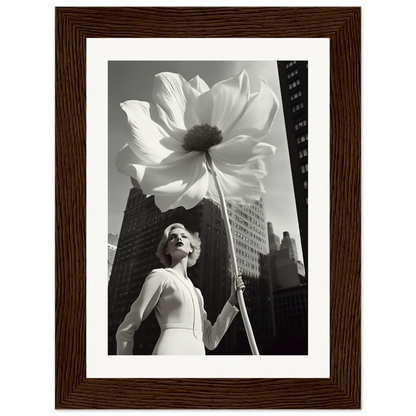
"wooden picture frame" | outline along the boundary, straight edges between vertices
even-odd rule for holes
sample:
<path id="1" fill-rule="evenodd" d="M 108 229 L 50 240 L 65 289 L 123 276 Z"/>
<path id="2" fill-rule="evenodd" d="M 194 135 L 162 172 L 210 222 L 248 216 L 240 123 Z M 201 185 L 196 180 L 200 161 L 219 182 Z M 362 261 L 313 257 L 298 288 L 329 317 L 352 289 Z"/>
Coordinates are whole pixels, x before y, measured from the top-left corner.
<path id="1" fill-rule="evenodd" d="M 56 8 L 56 271 L 56 409 L 168 409 L 359 409 L 361 405 L 360 354 L 361 345 L 360 330 L 360 130 L 360 72 L 361 8 L 228 8 Z M 86 378 L 86 38 L 123 38 L 128 37 L 187 37 L 330 38 L 330 203 L 330 361 L 330 379 L 98 379 Z"/>

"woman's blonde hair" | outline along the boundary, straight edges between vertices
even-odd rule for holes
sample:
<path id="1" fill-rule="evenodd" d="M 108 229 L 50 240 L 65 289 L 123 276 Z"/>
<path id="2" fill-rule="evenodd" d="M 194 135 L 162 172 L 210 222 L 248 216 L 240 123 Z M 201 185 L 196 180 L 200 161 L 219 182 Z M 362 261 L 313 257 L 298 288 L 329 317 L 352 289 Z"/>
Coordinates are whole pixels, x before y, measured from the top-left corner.
<path id="1" fill-rule="evenodd" d="M 197 261 L 200 255 L 201 251 L 201 241 L 198 232 L 192 233 L 186 229 L 184 225 L 180 223 L 175 223 L 170 225 L 165 229 L 161 240 L 158 246 L 157 250 L 156 255 L 160 260 L 165 267 L 169 267 L 171 264 L 171 256 L 168 254 L 166 254 L 166 248 L 170 232 L 174 229 L 177 228 L 183 229 L 185 231 L 189 234 L 190 244 L 193 251 L 188 256 L 187 268 L 192 267 Z"/>

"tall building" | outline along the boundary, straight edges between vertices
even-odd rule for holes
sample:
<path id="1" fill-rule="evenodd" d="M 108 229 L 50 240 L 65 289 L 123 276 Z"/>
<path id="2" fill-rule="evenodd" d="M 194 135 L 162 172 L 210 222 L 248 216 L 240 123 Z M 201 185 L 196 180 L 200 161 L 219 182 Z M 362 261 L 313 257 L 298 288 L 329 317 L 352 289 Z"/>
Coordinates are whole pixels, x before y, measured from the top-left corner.
<path id="1" fill-rule="evenodd" d="M 227 203 L 227 209 L 232 232 L 234 237 L 234 244 L 239 271 L 243 276 L 246 287 L 244 294 L 245 303 L 253 331 L 260 354 L 267 354 L 271 350 L 274 333 L 274 325 L 272 288 L 268 271 L 267 254 L 269 250 L 266 219 L 262 200 L 247 206 L 243 206 Z M 238 316 L 231 329 L 232 339 L 239 340 L 233 353 L 251 355 L 251 353 L 242 319 Z M 231 272 L 231 262 L 227 269 Z"/>
<path id="2" fill-rule="evenodd" d="M 298 259 L 295 240 L 291 238 L 289 232 L 285 231 L 279 250 L 271 249 L 267 257 L 269 268 L 269 273 L 273 291 L 272 301 L 274 313 L 274 323 L 275 336 L 272 341 L 271 349 L 275 355 L 303 355 L 308 353 L 308 292 L 303 265 Z M 269 242 L 275 240 L 275 236 L 272 224 L 268 223 Z"/>
<path id="3" fill-rule="evenodd" d="M 298 261 L 298 257 L 297 252 L 295 239 L 291 238 L 289 232 L 285 231 L 283 234 L 283 238 L 281 244 L 281 249 L 288 249 L 289 257 L 290 258 L 294 260 L 296 262 Z"/>
<path id="4" fill-rule="evenodd" d="M 280 238 L 275 234 L 274 233 L 273 226 L 271 222 L 267 222 L 268 235 L 269 247 L 269 252 L 272 253 L 276 252 L 276 251 L 280 250 Z"/>
<path id="5" fill-rule="evenodd" d="M 273 349 L 279 355 L 308 355 L 308 291 L 306 285 L 298 285 L 300 286 L 277 290 L 273 292 L 274 306 L 275 310 L 276 332 L 276 337 L 273 345 Z"/>
<path id="6" fill-rule="evenodd" d="M 268 254 L 268 237 L 266 233 L 266 223 L 262 200 L 248 206 L 243 206 L 232 204 L 227 201 L 227 207 L 232 233 L 233 231 L 237 262 L 240 272 L 249 277 L 260 278 L 259 254 Z"/>
<path id="7" fill-rule="evenodd" d="M 269 259 L 273 273 L 272 278 L 273 290 L 283 289 L 293 287 L 299 286 L 301 283 L 301 278 L 298 272 L 298 263 L 292 256 L 289 248 L 281 248 L 279 251 L 269 255 Z"/>
<path id="8" fill-rule="evenodd" d="M 112 269 L 117 248 L 118 240 L 118 236 L 114 234 L 110 233 L 108 236 L 108 281 L 110 280 Z"/>
<path id="9" fill-rule="evenodd" d="M 284 115 L 293 181 L 299 225 L 303 257 L 305 266 L 306 279 L 308 275 L 308 61 L 277 61 L 282 99 L 282 104 Z"/>
<path id="10" fill-rule="evenodd" d="M 225 229 L 219 205 L 208 199 L 204 199 L 195 207 L 189 210 L 179 208 L 162 213 L 155 205 L 153 197 L 147 197 L 138 189 L 132 188 L 128 198 L 108 292 L 109 325 L 108 330 L 108 354 L 116 354 L 115 332 L 139 293 L 146 277 L 152 269 L 163 267 L 155 255 L 158 244 L 166 227 L 175 222 L 183 223 L 190 231 L 198 231 L 202 244 L 201 255 L 196 265 L 188 269 L 188 275 L 203 294 L 208 319 L 214 321 L 222 309 L 230 294 L 231 266 Z M 272 326 L 269 321 L 273 315 L 271 307 L 272 295 L 268 278 L 260 275 L 261 263 L 261 255 L 267 253 L 268 247 L 265 231 L 266 226 L 261 200 L 250 206 L 242 207 L 227 203 L 227 209 L 234 239 L 238 267 L 246 283 L 246 290 L 244 294 L 247 309 L 260 352 L 262 348 L 270 348 Z M 239 314 L 215 351 L 207 351 L 207 354 L 246 354 L 248 345 L 241 317 Z M 160 331 L 153 311 L 136 332 L 133 353 L 141 355 L 151 354 Z"/>
<path id="11" fill-rule="evenodd" d="M 296 246 L 296 242 L 287 231 L 284 232 L 282 241 L 277 245 L 275 242 L 280 240 L 278 236 L 274 234 L 273 225 L 268 221 L 268 238 L 270 246 L 270 252 L 267 257 L 269 266 L 270 278 L 274 290 L 296 286 L 304 282 L 304 269 L 303 264 L 299 261 Z"/>

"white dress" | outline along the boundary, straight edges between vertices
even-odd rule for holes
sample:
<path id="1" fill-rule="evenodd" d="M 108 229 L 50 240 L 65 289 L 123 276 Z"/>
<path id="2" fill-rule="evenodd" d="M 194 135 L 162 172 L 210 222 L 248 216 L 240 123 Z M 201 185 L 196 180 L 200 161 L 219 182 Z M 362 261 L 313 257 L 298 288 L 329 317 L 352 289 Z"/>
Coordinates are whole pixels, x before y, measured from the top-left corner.
<path id="1" fill-rule="evenodd" d="M 133 338 L 142 321 L 147 318 L 153 308 L 162 332 L 153 351 L 153 355 L 205 355 L 205 347 L 211 350 L 216 348 L 225 333 L 239 310 L 227 301 L 213 326 L 207 318 L 207 314 L 204 309 L 203 297 L 199 289 L 195 288 L 191 280 L 180 275 L 169 269 L 155 269 L 147 276 L 137 300 L 133 303 L 129 312 L 119 327 L 116 335 L 117 345 L 117 355 L 131 355 L 133 348 Z"/>

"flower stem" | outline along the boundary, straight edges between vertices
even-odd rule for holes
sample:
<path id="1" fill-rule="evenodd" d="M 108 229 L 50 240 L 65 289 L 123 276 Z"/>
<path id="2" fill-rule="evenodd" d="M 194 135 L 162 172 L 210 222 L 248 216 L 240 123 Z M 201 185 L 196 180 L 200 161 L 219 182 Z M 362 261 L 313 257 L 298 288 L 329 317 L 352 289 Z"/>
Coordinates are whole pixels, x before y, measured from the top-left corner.
<path id="1" fill-rule="evenodd" d="M 233 240 L 224 195 L 223 193 L 217 177 L 217 172 L 211 157 L 207 151 L 206 153 L 207 165 L 211 171 L 219 196 L 222 214 L 224 220 L 226 233 L 231 260 L 232 268 L 235 276 L 238 276 L 238 269 Z M 259 355 L 256 343 L 247 312 L 242 291 L 237 289 L 237 297 L 242 316 L 243 321 L 248 339 L 251 350 L 253 355 Z M 232 278 L 232 284 L 236 285 L 235 278 Z"/>

